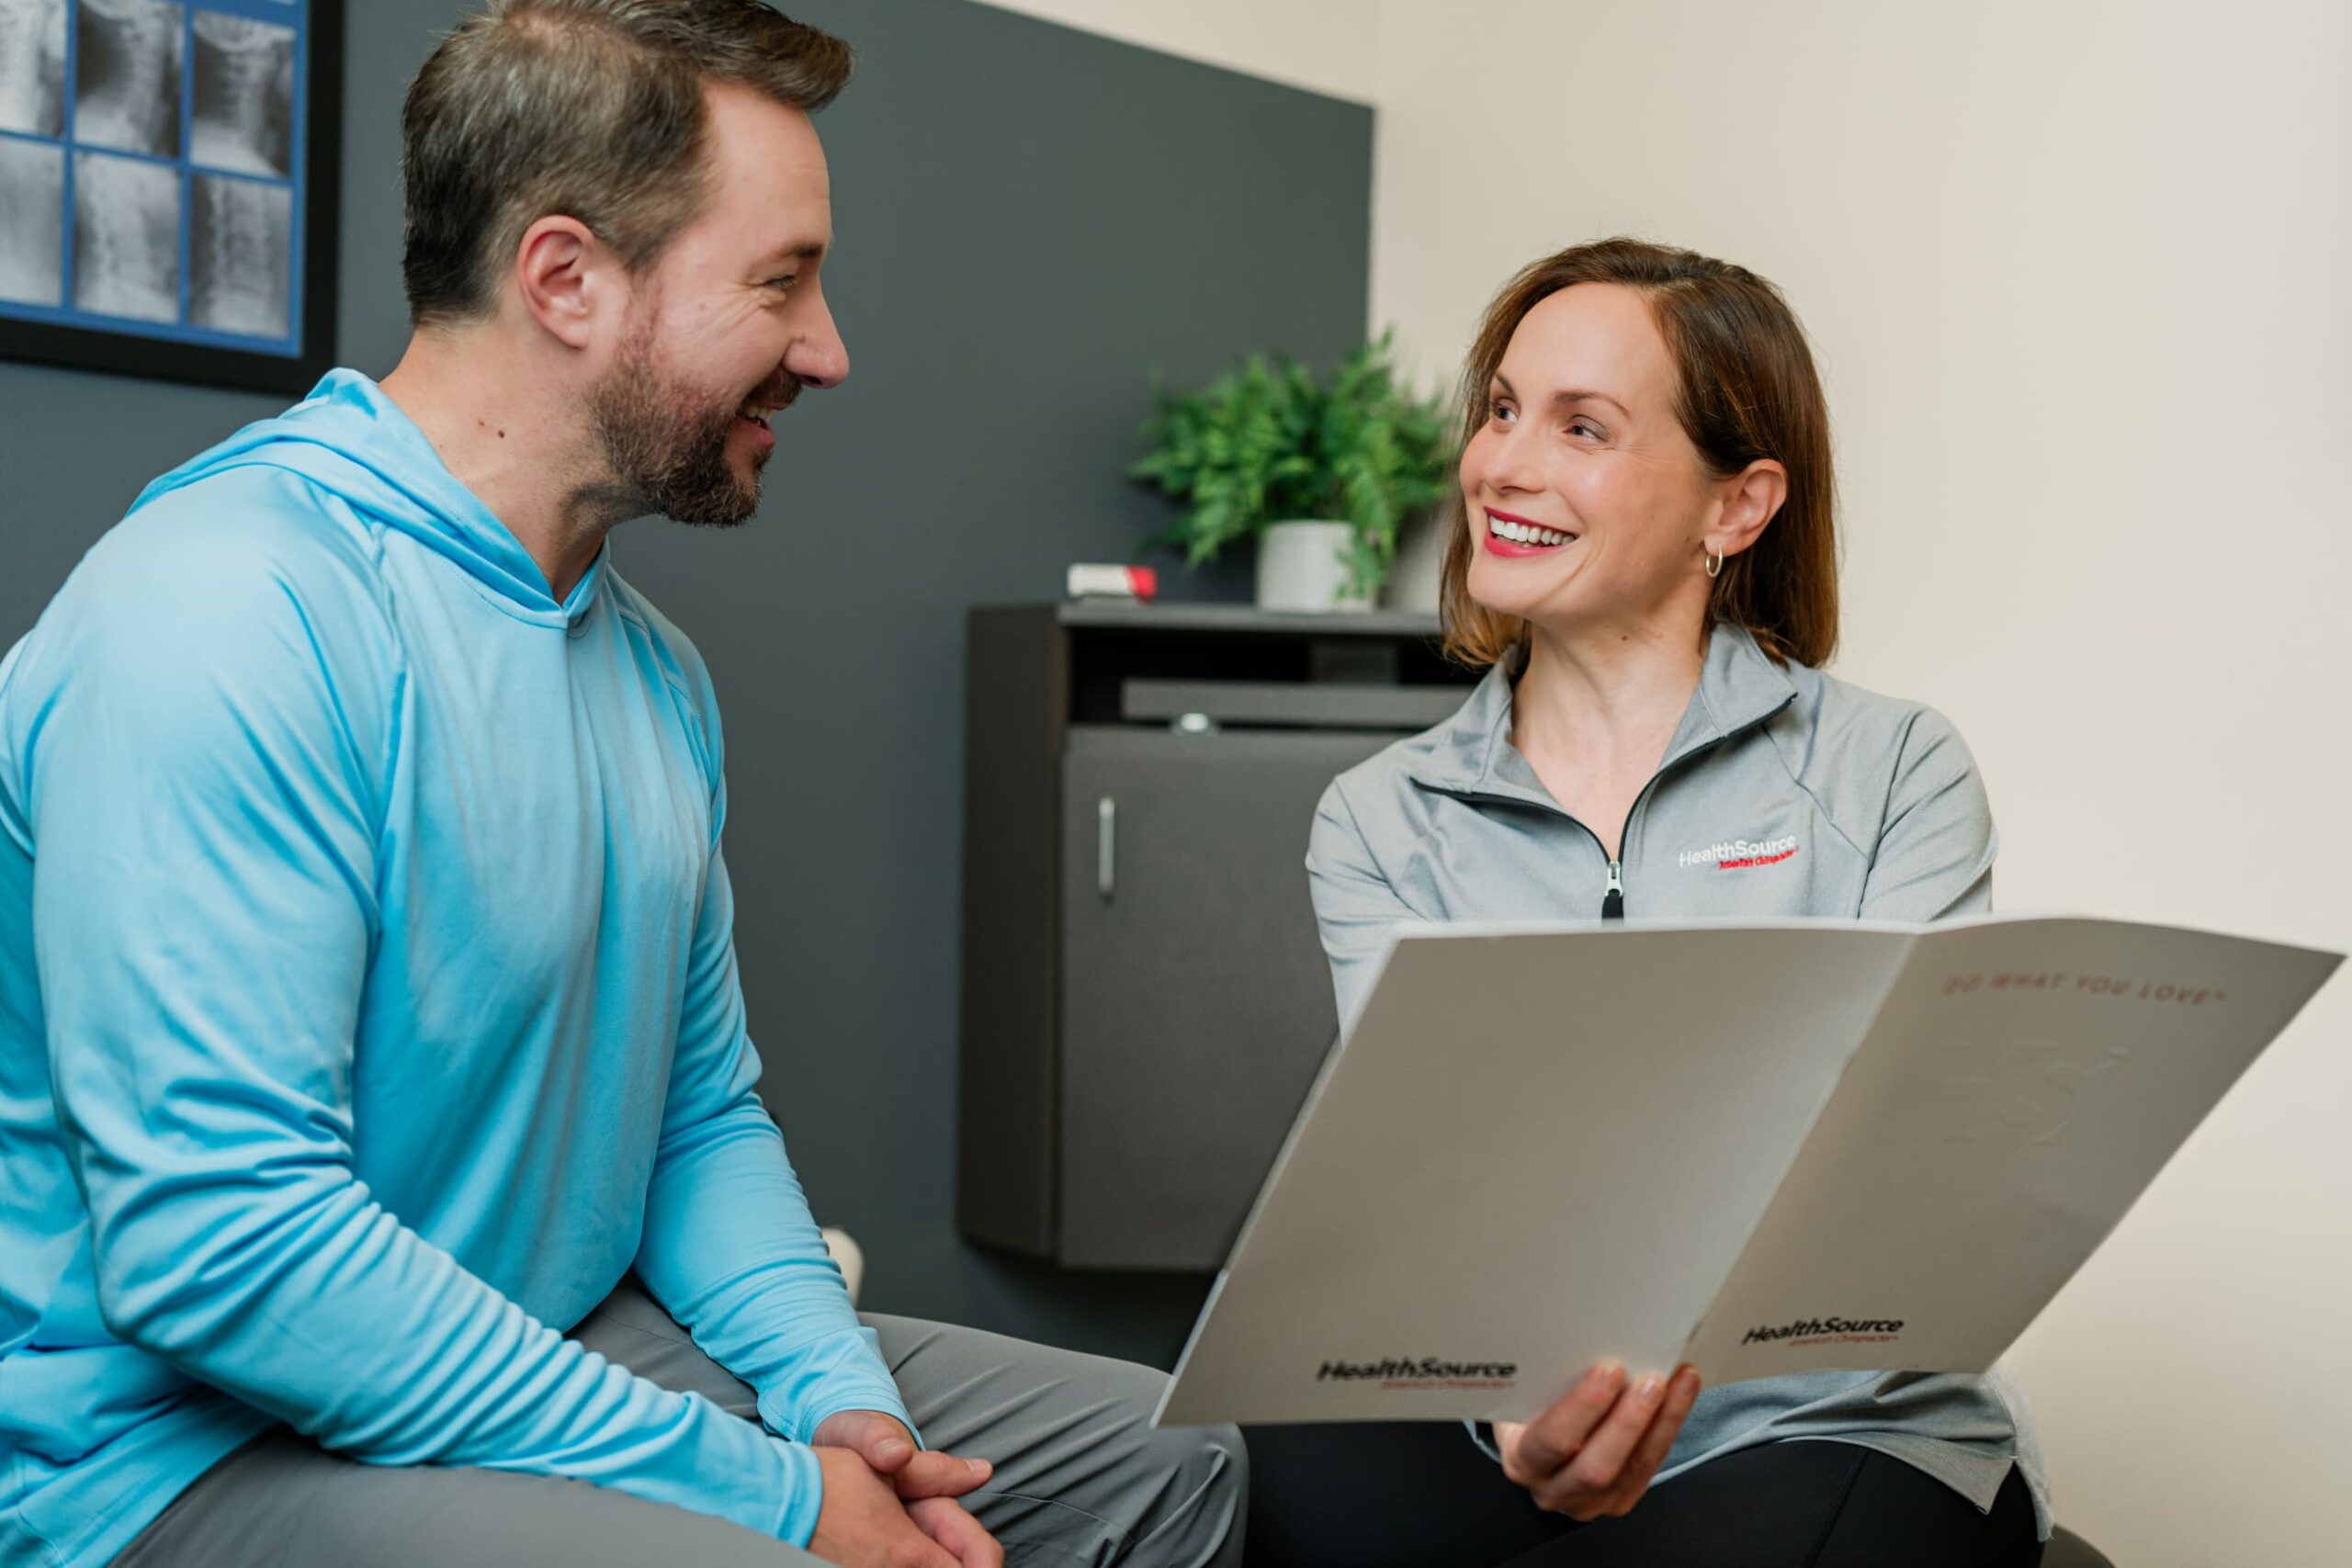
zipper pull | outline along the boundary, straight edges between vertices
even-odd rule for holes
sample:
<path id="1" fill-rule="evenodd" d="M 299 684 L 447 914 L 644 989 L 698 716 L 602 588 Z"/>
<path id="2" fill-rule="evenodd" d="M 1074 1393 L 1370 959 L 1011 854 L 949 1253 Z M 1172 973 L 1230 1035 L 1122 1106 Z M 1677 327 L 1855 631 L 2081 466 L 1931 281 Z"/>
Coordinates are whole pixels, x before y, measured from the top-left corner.
<path id="1" fill-rule="evenodd" d="M 1624 916 L 1623 886 L 1621 863 L 1612 859 L 1608 865 L 1608 882 L 1601 912 L 1601 919 L 1623 919 Z"/>

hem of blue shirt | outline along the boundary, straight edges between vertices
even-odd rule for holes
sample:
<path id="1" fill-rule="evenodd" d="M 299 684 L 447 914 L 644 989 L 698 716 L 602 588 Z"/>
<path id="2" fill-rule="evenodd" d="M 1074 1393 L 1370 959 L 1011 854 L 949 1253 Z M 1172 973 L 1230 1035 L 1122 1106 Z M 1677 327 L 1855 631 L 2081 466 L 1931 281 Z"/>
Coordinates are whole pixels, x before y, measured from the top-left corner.
<path id="1" fill-rule="evenodd" d="M 18 1504 L 13 1524 L 21 1540 L 7 1540 L 9 1519 L 0 1519 L 0 1559 L 40 1563 L 40 1568 L 105 1568 L 180 1496 L 218 1462 L 277 1425 L 272 1416 L 217 1393 L 199 1396 L 184 1409 L 152 1419 L 50 1478 Z M 802 1483 L 781 1505 L 776 1534 L 788 1544 L 806 1545 L 821 1512 L 821 1473 L 810 1456 L 786 1463 Z M 919 1448 L 923 1443 L 894 1384 L 852 1385 L 825 1402 L 808 1426 L 810 1431 L 828 1416 L 845 1410 L 875 1410 L 901 1421 Z M 807 1454 L 804 1434 L 786 1437 L 786 1447 Z"/>
<path id="2" fill-rule="evenodd" d="M 105 1568 L 187 1490 L 220 1461 L 277 1425 L 271 1416 L 223 1397 L 147 1422 L 71 1467 L 26 1499 L 18 1513 L 23 1528 L 47 1544 L 52 1568 Z M 94 1476 L 87 1467 L 103 1455 L 103 1468 Z M 92 1480 L 113 1481 L 112 1487 L 92 1488 Z"/>
<path id="3" fill-rule="evenodd" d="M 768 1433 L 769 1440 L 780 1446 L 782 1461 L 792 1480 L 786 1492 L 774 1534 L 786 1545 L 808 1548 L 822 1513 L 824 1483 L 820 1465 L 811 1449 Z"/>

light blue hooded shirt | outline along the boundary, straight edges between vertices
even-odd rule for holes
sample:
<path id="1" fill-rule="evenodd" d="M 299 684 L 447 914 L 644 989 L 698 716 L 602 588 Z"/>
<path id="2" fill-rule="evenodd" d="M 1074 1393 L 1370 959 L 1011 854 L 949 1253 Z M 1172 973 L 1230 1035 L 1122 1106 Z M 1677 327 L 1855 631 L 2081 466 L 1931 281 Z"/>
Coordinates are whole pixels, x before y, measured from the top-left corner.
<path id="1" fill-rule="evenodd" d="M 805 1543 L 821 1500 L 809 1432 L 836 1410 L 905 1412 L 872 1336 L 855 1317 L 755 1085 L 732 942 L 718 705 L 694 647 L 599 558 L 560 604 L 528 555 L 369 379 L 337 370 L 285 416 L 255 424 L 151 485 L 0 666 L 0 1564 L 104 1564 L 214 1461 L 277 1421 L 367 1462 L 487 1467 L 582 1479 Z M 706 1351 L 756 1390 L 763 1427 L 633 1376 L 563 1337 L 631 1269 Z"/>

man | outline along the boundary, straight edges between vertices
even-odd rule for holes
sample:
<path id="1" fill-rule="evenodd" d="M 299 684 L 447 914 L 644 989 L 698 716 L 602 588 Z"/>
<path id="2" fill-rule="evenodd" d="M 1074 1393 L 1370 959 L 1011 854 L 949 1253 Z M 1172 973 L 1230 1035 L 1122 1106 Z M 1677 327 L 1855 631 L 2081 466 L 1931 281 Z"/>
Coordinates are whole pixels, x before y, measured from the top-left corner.
<path id="1" fill-rule="evenodd" d="M 848 368 L 818 282 L 831 234 L 825 160 L 809 120 L 847 78 L 846 48 L 750 0 L 506 0 L 447 39 L 412 86 L 403 120 L 413 344 L 380 387 L 350 371 L 152 485 L 0 668 L 0 1562 L 14 1564 L 758 1564 L 1233 1563 L 1245 1472 L 1237 1434 L 1148 1430 L 1158 1374 L 963 1330 L 854 1314 L 761 1101 L 732 953 L 718 712 L 694 648 L 608 567 L 605 535 L 638 513 L 732 525 L 752 513 L 774 414 Z"/>

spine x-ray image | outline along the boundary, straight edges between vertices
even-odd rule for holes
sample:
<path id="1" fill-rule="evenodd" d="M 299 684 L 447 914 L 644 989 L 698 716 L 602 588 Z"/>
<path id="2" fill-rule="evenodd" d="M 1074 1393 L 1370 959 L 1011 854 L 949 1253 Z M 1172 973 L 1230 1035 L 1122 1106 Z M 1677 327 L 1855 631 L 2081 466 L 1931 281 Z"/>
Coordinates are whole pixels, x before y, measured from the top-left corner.
<path id="1" fill-rule="evenodd" d="M 0 0 L 0 130 L 51 138 L 63 134 L 66 0 Z"/>
<path id="2" fill-rule="evenodd" d="M 93 312 L 169 322 L 178 318 L 178 252 L 180 175 L 173 166 L 97 153 L 79 152 L 74 163 L 75 252 L 74 305 Z"/>
<path id="3" fill-rule="evenodd" d="M 198 165 L 283 177 L 290 174 L 296 35 L 292 28 L 198 9 L 194 20 L 192 159 Z"/>
<path id="4" fill-rule="evenodd" d="M 168 158 L 179 153 L 183 24 L 182 6 L 156 0 L 79 0 L 74 139 L 79 142 Z"/>
<path id="5" fill-rule="evenodd" d="M 7 215 L 0 226 L 0 299 L 52 307 L 62 304 L 62 211 L 63 149 L 0 138 L 0 212 Z"/>
<path id="6" fill-rule="evenodd" d="M 291 197 L 287 186 L 199 174 L 192 181 L 192 223 L 190 251 L 190 320 L 193 324 L 243 334 L 276 338 L 288 333 Z"/>

